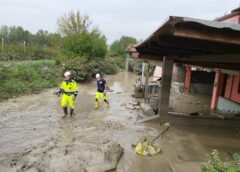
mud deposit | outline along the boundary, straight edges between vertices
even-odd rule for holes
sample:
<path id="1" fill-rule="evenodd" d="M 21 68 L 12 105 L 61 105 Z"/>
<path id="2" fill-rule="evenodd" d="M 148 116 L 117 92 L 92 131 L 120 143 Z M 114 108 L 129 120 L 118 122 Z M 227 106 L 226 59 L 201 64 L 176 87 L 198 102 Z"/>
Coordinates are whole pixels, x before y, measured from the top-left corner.
<path id="1" fill-rule="evenodd" d="M 223 153 L 240 148 L 239 130 L 232 130 L 201 128 L 194 129 L 171 127 L 164 137 L 159 140 L 162 149 L 162 153 L 155 157 L 144 158 L 137 156 L 130 145 L 145 136 L 152 138 L 158 134 L 159 123 L 136 124 L 137 111 L 126 108 L 126 105 L 135 100 L 131 97 L 133 83 L 137 77 L 133 74 L 125 72 L 121 72 L 116 75 L 105 78 L 114 91 L 107 94 L 110 104 L 110 108 L 106 109 L 102 101 L 99 111 L 94 109 L 95 82 L 79 84 L 79 93 L 76 103 L 76 115 L 71 118 L 69 117 L 62 119 L 62 111 L 59 105 L 61 100 L 53 94 L 53 89 L 45 91 L 40 94 L 25 96 L 13 99 L 0 103 L 0 171 L 6 172 L 11 171 L 24 171 L 77 172 L 81 172 L 88 165 L 101 163 L 104 159 L 104 154 L 108 146 L 113 143 L 120 144 L 124 151 L 123 155 L 118 164 L 117 171 L 122 172 L 157 172 L 161 171 L 168 172 L 169 170 L 168 162 L 171 161 L 177 162 L 182 161 L 203 161 L 207 152 L 217 146 Z"/>
<path id="2" fill-rule="evenodd" d="M 138 137 L 144 135 L 147 131 L 147 134 L 153 135 L 157 133 L 156 129 L 143 126 L 144 125 L 135 125 L 134 113 L 119 104 L 131 102 L 134 99 L 130 96 L 132 92 L 132 86 L 136 76 L 128 73 L 123 72 L 105 79 L 114 91 L 107 94 L 110 101 L 110 108 L 106 109 L 103 101 L 99 110 L 94 110 L 95 82 L 79 84 L 79 93 L 76 103 L 76 114 L 73 118 L 68 117 L 62 120 L 62 111 L 59 105 L 60 99 L 53 95 L 54 89 L 45 91 L 40 94 L 25 96 L 0 103 L 0 113 L 1 117 L 0 122 L 0 171 L 82 171 L 85 166 L 103 161 L 105 151 L 107 146 L 112 143 L 117 143 L 124 147 L 124 154 L 135 154 L 131 148 L 131 143 Z"/>

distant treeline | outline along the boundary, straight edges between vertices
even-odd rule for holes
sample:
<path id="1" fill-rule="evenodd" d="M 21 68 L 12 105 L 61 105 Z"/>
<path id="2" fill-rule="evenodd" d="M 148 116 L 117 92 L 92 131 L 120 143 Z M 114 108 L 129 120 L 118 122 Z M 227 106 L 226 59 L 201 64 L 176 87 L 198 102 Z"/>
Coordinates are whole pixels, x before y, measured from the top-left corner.
<path id="1" fill-rule="evenodd" d="M 61 35 L 56 33 L 49 33 L 48 31 L 40 30 L 35 34 L 32 33 L 27 30 L 26 30 L 19 26 L 1 26 L 0 29 L 0 37 L 1 43 L 0 56 L 0 60 L 18 60 L 41 59 L 50 59 L 54 58 L 57 54 L 61 45 L 62 39 Z"/>
<path id="2" fill-rule="evenodd" d="M 40 30 L 35 34 L 32 33 L 27 30 L 24 29 L 20 26 L 1 26 L 0 29 L 0 36 L 1 40 L 2 38 L 4 39 L 4 43 L 9 44 L 24 44 L 25 41 L 26 45 L 39 46 L 44 46 L 53 47 L 60 46 L 61 35 L 57 33 L 49 33 L 48 31 Z"/>

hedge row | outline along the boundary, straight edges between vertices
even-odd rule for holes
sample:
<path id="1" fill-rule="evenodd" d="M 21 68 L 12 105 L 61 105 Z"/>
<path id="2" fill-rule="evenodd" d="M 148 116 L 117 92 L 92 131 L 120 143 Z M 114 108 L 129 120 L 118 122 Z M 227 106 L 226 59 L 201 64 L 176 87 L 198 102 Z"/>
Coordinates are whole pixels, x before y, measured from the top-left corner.
<path id="1" fill-rule="evenodd" d="M 75 80 L 79 82 L 80 81 L 90 80 L 90 79 L 94 78 L 95 74 L 98 73 L 103 74 L 101 75 L 110 74 L 114 74 L 117 72 L 118 68 L 116 64 L 113 59 L 110 58 L 96 61 L 87 61 L 82 59 L 76 58 L 72 59 L 69 59 L 64 62 L 62 62 L 63 67 L 63 71 L 67 71 L 68 70 L 72 71 Z"/>

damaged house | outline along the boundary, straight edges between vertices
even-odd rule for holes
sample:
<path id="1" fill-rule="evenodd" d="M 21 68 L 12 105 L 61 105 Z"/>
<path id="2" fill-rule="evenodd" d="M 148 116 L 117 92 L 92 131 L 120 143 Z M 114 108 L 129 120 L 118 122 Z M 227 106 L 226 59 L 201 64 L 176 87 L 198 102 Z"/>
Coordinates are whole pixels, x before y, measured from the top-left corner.
<path id="1" fill-rule="evenodd" d="M 191 18 L 170 16 L 165 23 L 142 42 L 135 46 L 136 49 L 139 54 L 138 58 L 162 67 L 161 88 L 159 92 L 158 113 L 161 121 L 169 120 L 169 110 L 169 102 L 171 99 L 171 91 L 174 85 L 173 81 L 182 82 L 182 91 L 186 94 L 202 93 L 207 98 L 205 102 L 211 116 L 211 118 L 224 119 L 239 119 L 240 109 L 240 24 L 240 8 L 234 10 L 229 14 L 213 21 L 196 19 Z M 181 73 L 181 77 L 173 78 L 180 73 Z M 240 122 L 235 120 L 237 125 Z M 196 112 L 195 116 L 200 116 Z M 177 101 L 183 101 L 181 98 Z"/>

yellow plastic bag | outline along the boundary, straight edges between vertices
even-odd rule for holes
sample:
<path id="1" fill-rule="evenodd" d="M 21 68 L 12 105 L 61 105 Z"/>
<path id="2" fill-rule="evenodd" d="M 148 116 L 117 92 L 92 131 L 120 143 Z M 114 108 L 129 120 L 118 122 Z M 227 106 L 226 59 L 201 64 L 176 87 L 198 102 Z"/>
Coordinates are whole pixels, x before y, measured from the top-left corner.
<path id="1" fill-rule="evenodd" d="M 141 142 L 136 146 L 135 151 L 138 155 L 143 156 L 154 156 L 160 153 L 161 150 L 160 149 L 159 145 L 155 143 L 153 143 L 151 144 L 148 140 L 144 140 L 146 141 Z"/>

